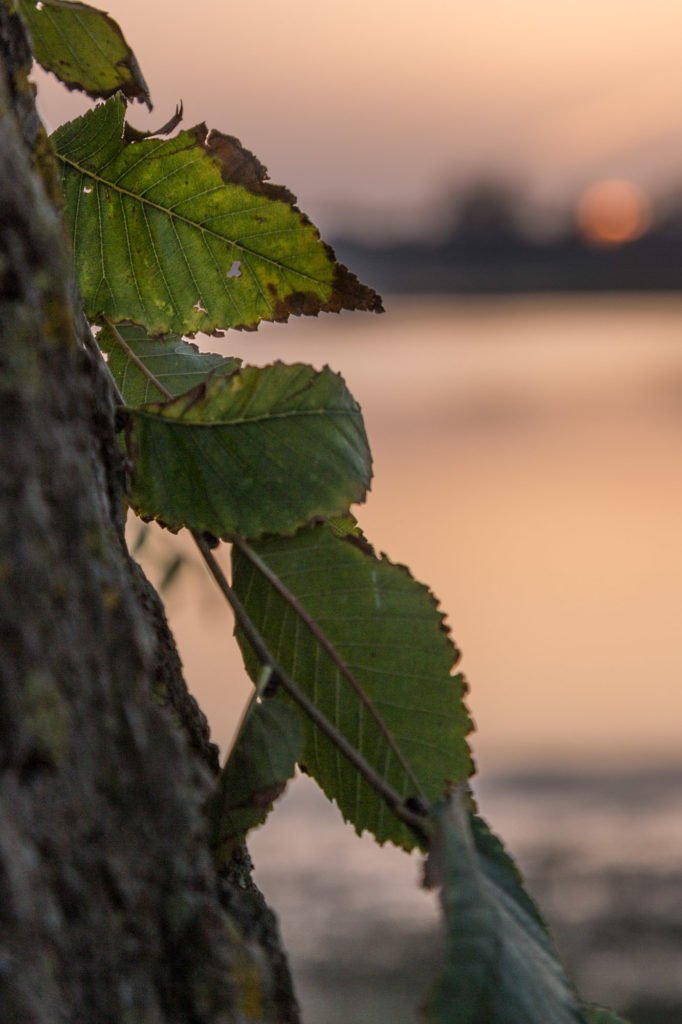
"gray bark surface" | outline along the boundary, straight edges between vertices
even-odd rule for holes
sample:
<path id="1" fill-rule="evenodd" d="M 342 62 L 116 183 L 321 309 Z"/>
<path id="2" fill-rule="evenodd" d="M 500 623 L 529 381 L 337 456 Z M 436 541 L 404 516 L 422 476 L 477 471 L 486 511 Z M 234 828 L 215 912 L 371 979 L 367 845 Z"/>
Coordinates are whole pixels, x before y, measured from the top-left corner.
<path id="1" fill-rule="evenodd" d="M 74 301 L 67 248 L 52 200 L 56 195 L 54 173 L 26 74 L 30 59 L 22 26 L 9 0 L 0 0 L 0 1024 L 226 1024 L 230 1022 L 296 1022 L 297 1012 L 274 921 L 250 879 L 246 851 L 217 879 L 207 847 L 202 807 L 218 765 L 204 718 L 188 693 L 159 599 L 126 552 L 121 519 L 125 471 L 115 437 L 113 398 L 107 373 Z M 162 692 L 166 708 L 150 698 Z"/>

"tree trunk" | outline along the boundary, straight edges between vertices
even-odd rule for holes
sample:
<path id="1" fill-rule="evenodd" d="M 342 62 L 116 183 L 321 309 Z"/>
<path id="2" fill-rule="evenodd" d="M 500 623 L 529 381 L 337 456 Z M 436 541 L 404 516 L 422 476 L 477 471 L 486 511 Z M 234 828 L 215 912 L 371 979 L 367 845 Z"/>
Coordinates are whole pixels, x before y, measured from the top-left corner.
<path id="1" fill-rule="evenodd" d="M 203 716 L 187 692 L 160 602 L 124 547 L 122 516 L 125 469 L 116 440 L 114 406 L 108 375 L 75 300 L 68 250 L 53 203 L 57 193 L 52 162 L 27 78 L 30 59 L 22 27 L 10 0 L 0 0 L 0 579 L 0 1020 L 5 1024 L 145 1024 L 297 1021 L 297 1012 L 272 917 L 250 879 L 246 851 L 217 879 L 207 848 L 202 807 L 218 765 Z"/>

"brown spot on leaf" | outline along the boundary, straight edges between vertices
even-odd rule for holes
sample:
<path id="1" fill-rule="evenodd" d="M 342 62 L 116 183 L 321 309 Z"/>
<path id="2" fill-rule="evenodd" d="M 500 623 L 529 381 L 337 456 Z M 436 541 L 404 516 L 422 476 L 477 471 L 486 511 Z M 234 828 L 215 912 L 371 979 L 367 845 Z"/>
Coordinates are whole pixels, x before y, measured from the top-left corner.
<path id="1" fill-rule="evenodd" d="M 325 249 L 330 260 L 336 266 L 331 295 L 323 303 L 315 293 L 296 292 L 278 300 L 275 306 L 274 317 L 278 321 L 288 319 L 289 315 L 316 315 L 320 312 L 338 313 L 344 310 L 356 310 L 380 313 L 384 312 L 381 296 L 372 289 L 364 284 L 344 265 L 337 262 L 334 250 L 325 242 Z"/>
<path id="2" fill-rule="evenodd" d="M 277 299 L 274 309 L 274 319 L 278 321 L 286 320 L 291 315 L 317 315 L 321 308 L 320 297 L 313 292 L 296 291 L 291 293 L 284 298 Z M 277 294 L 274 288 L 272 293 Z"/>
<path id="3" fill-rule="evenodd" d="M 336 272 L 333 287 L 332 295 L 323 308 L 324 311 L 337 312 L 343 310 L 361 310 L 382 313 L 384 309 L 381 296 L 372 289 L 360 282 L 356 276 L 342 264 L 337 262 L 333 249 L 327 244 L 326 248 L 329 255 L 336 263 Z"/>
<path id="4" fill-rule="evenodd" d="M 215 159 L 225 182 L 241 185 L 255 195 L 289 204 L 301 218 L 304 224 L 311 224 L 310 220 L 297 206 L 296 196 L 286 187 L 269 182 L 267 169 L 257 157 L 242 145 L 239 139 L 214 130 L 209 130 L 204 122 L 190 129 L 190 133 L 199 145 Z M 295 292 L 288 296 L 278 298 L 274 311 L 274 319 L 284 321 L 291 315 L 316 315 L 320 312 L 339 312 L 343 310 L 360 310 L 378 312 L 384 312 L 381 297 L 372 289 L 361 283 L 357 277 L 343 265 L 337 262 L 333 249 L 325 244 L 326 255 L 335 265 L 335 274 L 330 297 L 323 304 L 317 295 L 304 292 Z M 270 283 L 269 290 L 276 297 L 276 290 Z"/>
<path id="5" fill-rule="evenodd" d="M 267 169 L 255 155 L 243 146 L 238 138 L 213 130 L 209 131 L 205 123 L 200 123 L 190 130 L 199 145 L 209 153 L 218 163 L 224 181 L 241 185 L 254 194 L 294 205 L 297 199 L 287 188 L 269 183 Z"/>
<path id="6" fill-rule="evenodd" d="M 372 289 L 365 285 L 350 271 L 343 265 L 335 261 L 335 255 L 331 247 L 325 246 L 331 260 L 335 262 L 335 274 L 331 295 L 324 303 L 316 293 L 297 291 L 277 300 L 274 310 L 274 320 L 284 321 L 291 315 L 316 315 L 320 312 L 329 312 L 338 313 L 344 310 L 358 310 L 380 313 L 384 311 L 381 297 Z"/>

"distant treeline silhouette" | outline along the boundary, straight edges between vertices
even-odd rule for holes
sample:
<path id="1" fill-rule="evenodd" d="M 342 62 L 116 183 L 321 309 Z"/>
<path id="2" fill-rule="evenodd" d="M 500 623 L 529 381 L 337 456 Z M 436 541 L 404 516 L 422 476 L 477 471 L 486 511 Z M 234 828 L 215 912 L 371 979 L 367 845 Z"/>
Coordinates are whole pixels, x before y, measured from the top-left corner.
<path id="1" fill-rule="evenodd" d="M 644 234 L 632 241 L 616 245 L 598 245 L 584 237 L 573 218 L 567 213 L 564 227 L 545 237 L 529 226 L 516 190 L 503 183 L 481 181 L 468 187 L 446 205 L 439 237 L 429 242 L 417 237 L 400 242 L 362 241 L 349 237 L 337 237 L 334 244 L 340 258 L 354 267 L 363 278 L 371 280 L 378 289 L 395 293 L 498 293 L 655 290 L 674 291 L 682 289 L 682 200 L 669 200 Z"/>

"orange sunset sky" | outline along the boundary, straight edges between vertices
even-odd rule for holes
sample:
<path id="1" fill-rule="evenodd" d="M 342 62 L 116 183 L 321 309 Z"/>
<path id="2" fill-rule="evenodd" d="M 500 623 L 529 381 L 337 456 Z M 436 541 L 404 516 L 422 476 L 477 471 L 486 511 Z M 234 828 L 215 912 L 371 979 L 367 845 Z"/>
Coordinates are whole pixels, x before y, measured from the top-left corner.
<path id="1" fill-rule="evenodd" d="M 646 190 L 674 189 L 682 170 L 682 125 L 680 116 L 682 11 L 678 0 L 575 0 L 571 3 L 534 0 L 420 0 L 369 0 L 365 2 L 298 0 L 291 4 L 265 0 L 253 5 L 216 0 L 109 0 L 108 9 L 119 20 L 137 54 L 155 100 L 154 121 L 164 121 L 182 98 L 188 125 L 200 120 L 239 137 L 268 164 L 273 178 L 290 186 L 324 229 L 376 221 L 383 227 L 425 222 L 425 208 L 449 188 L 476 175 L 509 177 L 542 206 L 570 201 L 594 180 L 625 177 Z M 44 91 L 43 108 L 51 127 L 83 109 L 83 101 L 55 87 Z M 141 108 L 132 114 L 139 124 L 149 123 Z"/>

